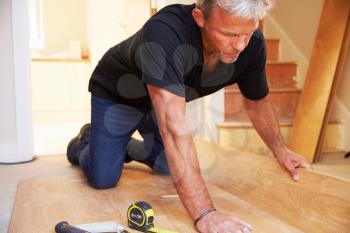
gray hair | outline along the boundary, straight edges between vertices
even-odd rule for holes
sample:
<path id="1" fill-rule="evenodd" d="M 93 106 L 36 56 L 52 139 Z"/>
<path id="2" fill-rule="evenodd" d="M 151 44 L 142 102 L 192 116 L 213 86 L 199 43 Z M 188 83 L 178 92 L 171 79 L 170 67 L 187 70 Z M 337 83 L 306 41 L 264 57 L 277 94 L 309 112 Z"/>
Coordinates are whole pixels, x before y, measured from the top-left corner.
<path id="1" fill-rule="evenodd" d="M 259 20 L 263 18 L 270 9 L 272 9 L 275 0 L 197 0 L 197 6 L 203 11 L 205 16 L 209 15 L 211 9 L 216 5 L 220 7 L 225 11 L 236 14 L 235 15 L 243 18 Z"/>

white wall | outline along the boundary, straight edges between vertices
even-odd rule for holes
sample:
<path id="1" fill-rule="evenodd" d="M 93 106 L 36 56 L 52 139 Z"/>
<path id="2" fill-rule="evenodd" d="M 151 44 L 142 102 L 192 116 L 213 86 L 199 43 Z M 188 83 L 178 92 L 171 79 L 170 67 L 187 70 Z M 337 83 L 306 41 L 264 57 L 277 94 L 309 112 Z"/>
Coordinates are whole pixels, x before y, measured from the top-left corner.
<path id="1" fill-rule="evenodd" d="M 95 66 L 104 53 L 111 47 L 115 45 L 137 31 L 150 16 L 149 2 L 142 0 L 130 0 L 126 1 L 106 0 L 101 1 L 91 0 L 87 0 L 86 3 L 87 16 L 86 20 L 89 50 L 90 50 L 90 54 L 92 65 Z"/>
<path id="2" fill-rule="evenodd" d="M 30 80 L 29 38 L 28 35 L 28 4 L 27 0 L 0 0 L 0 7 L 0 70 L 2 76 L 0 80 L 0 107 L 1 111 L 0 132 L 0 162 L 8 163 L 31 160 L 33 156 L 33 147 L 31 109 Z"/>
<path id="3" fill-rule="evenodd" d="M 100 1 L 92 0 L 86 0 L 86 16 L 87 16 L 86 20 L 88 40 L 88 44 L 90 53 L 91 62 L 94 67 L 105 52 L 116 43 L 122 40 L 123 29 L 120 23 L 122 18 L 121 11 L 123 7 L 123 1 L 107 0 Z"/>
<path id="4" fill-rule="evenodd" d="M 303 55 L 308 59 L 310 58 L 314 42 L 323 5 L 324 0 L 294 0 L 292 1 L 282 0 L 277 1 L 274 9 L 269 13 L 276 21 L 281 27 L 286 34 L 291 38 L 293 42 Z M 286 52 L 283 49 L 282 54 Z"/>
<path id="5" fill-rule="evenodd" d="M 158 10 L 162 8 L 167 5 L 174 4 L 191 4 L 196 2 L 196 0 L 157 0 L 157 8 Z"/>
<path id="6" fill-rule="evenodd" d="M 11 1 L 2 1 L 0 3 L 0 51 L 2 51 L 0 54 L 1 85 L 0 86 L 0 104 L 2 111 L 0 125 L 0 142 L 14 142 L 17 136 L 16 131 L 16 123 L 14 85 L 13 54 L 12 27 L 12 6 Z"/>

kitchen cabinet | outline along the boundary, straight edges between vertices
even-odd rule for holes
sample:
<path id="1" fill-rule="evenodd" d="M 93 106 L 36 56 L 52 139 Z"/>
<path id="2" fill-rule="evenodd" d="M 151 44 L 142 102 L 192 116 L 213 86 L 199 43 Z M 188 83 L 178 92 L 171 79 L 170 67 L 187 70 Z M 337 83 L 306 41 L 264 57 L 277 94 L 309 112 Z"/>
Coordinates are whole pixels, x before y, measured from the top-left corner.
<path id="1" fill-rule="evenodd" d="M 89 61 L 82 60 L 66 61 L 57 61 L 41 60 L 41 61 L 32 61 L 32 85 L 33 107 L 33 112 L 48 112 L 55 111 L 53 112 L 80 111 L 90 111 L 90 94 L 88 91 L 88 84 L 91 73 L 91 65 Z"/>

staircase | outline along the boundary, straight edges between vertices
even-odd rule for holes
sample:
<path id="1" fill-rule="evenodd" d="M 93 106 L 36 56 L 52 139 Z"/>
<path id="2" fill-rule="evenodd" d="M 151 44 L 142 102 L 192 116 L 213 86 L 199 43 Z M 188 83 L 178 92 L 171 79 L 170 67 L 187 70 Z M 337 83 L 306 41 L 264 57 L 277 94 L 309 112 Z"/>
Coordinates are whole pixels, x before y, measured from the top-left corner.
<path id="1" fill-rule="evenodd" d="M 281 132 L 286 142 L 288 142 L 289 134 L 292 126 L 293 120 L 301 91 L 298 87 L 298 64 L 295 62 L 288 62 L 280 61 L 280 45 L 281 41 L 278 39 L 266 39 L 267 58 L 266 69 L 270 92 L 267 98 L 271 103 L 275 109 L 276 115 L 279 121 Z M 224 108 L 224 122 L 218 124 L 218 143 L 223 146 L 227 147 L 231 147 L 264 155 L 273 155 L 258 135 L 253 127 L 243 106 L 243 98 L 236 84 L 225 88 L 224 99 L 225 103 Z M 341 122 L 332 119 L 330 123 L 327 127 L 324 148 L 324 153 L 336 152 L 341 150 L 340 140 L 342 133 Z M 260 28 L 263 29 L 263 24 L 260 24 Z"/>

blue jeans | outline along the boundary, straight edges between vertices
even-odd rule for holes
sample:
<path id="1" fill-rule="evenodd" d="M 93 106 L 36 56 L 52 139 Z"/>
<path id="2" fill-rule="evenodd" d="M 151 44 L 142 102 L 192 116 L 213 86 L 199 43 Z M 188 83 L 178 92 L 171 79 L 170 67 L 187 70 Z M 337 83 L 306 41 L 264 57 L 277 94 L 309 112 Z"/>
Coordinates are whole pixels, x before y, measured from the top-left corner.
<path id="1" fill-rule="evenodd" d="M 160 135 L 155 116 L 151 108 L 147 107 L 138 108 L 113 102 L 104 98 L 92 96 L 91 103 L 91 125 L 89 143 L 81 149 L 79 156 L 79 163 L 92 186 L 101 189 L 114 187 L 119 181 L 127 152 L 131 158 L 146 164 L 152 168 L 157 173 L 168 175 L 169 171 L 165 155 L 163 143 Z M 144 141 L 131 140 L 131 136 L 137 129 Z"/>

